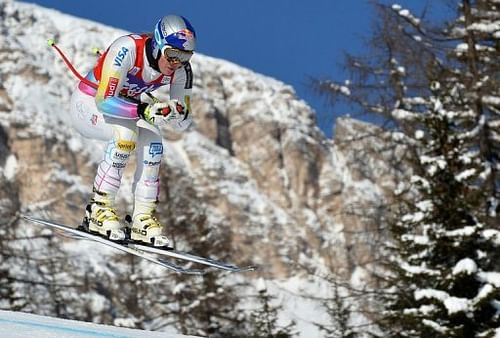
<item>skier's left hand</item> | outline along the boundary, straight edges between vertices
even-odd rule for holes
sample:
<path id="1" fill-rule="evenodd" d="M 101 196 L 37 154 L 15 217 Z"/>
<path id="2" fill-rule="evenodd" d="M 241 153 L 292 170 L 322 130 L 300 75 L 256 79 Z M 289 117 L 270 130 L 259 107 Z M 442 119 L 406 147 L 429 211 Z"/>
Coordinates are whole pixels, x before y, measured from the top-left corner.
<path id="1" fill-rule="evenodd" d="M 188 113 L 186 105 L 181 101 L 174 99 L 172 99 L 168 101 L 168 109 L 164 109 L 162 112 L 163 118 L 164 119 L 166 123 L 177 122 L 184 120 L 187 116 Z"/>

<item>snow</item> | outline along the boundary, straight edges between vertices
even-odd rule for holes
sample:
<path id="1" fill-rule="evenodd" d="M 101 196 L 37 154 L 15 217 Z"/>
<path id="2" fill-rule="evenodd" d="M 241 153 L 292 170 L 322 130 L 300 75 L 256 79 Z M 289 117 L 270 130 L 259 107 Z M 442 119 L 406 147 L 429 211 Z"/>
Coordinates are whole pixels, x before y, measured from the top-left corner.
<path id="1" fill-rule="evenodd" d="M 419 289 L 414 292 L 415 301 L 416 300 L 418 301 L 424 298 L 435 299 L 443 302 L 445 299 L 449 298 L 449 294 L 447 292 L 439 290 L 431 289 Z"/>
<path id="2" fill-rule="evenodd" d="M 473 30 L 478 31 L 484 33 L 489 33 L 491 34 L 500 31 L 500 22 L 490 22 L 486 24 L 484 23 L 474 23 L 468 26 L 467 29 L 469 30 Z"/>
<path id="3" fill-rule="evenodd" d="M 494 287 L 490 284 L 485 284 L 479 291 L 477 296 L 475 297 L 475 301 L 478 302 L 485 298 L 489 297 L 491 293 L 492 293 L 495 291 Z"/>
<path id="4" fill-rule="evenodd" d="M 434 321 L 427 319 L 422 320 L 423 324 L 428 326 L 432 328 L 436 331 L 445 334 L 447 330 L 446 328 L 440 325 Z"/>
<path id="5" fill-rule="evenodd" d="M 450 296 L 447 292 L 439 290 L 431 289 L 422 289 L 414 291 L 414 298 L 418 301 L 424 298 L 433 299 L 440 301 L 445 307 L 450 315 L 459 312 L 466 312 L 469 308 L 470 304 L 470 300 L 463 298 L 454 297 Z"/>
<path id="6" fill-rule="evenodd" d="M 321 298 L 326 298 L 330 295 L 331 287 L 325 281 L 309 279 L 297 276 L 284 280 L 277 280 L 273 282 L 267 281 L 266 286 L 269 293 L 274 295 L 278 295 L 277 303 L 282 305 L 284 310 L 280 315 L 279 325 L 286 324 L 291 319 L 295 320 L 297 324 L 296 328 L 300 333 L 300 337 L 315 338 L 321 338 L 322 334 L 314 323 L 329 324 L 329 318 L 320 304 L 314 299 Z"/>
<path id="7" fill-rule="evenodd" d="M 452 275 L 456 275 L 464 273 L 468 275 L 470 275 L 476 273 L 478 268 L 477 265 L 474 260 L 473 260 L 469 258 L 465 258 L 465 259 L 460 260 L 455 266 L 452 271 Z"/>
<path id="8" fill-rule="evenodd" d="M 444 300 L 444 304 L 450 315 L 454 314 L 458 312 L 467 312 L 467 311 L 469 307 L 469 300 L 464 298 L 452 297 L 450 297 Z"/>
<path id="9" fill-rule="evenodd" d="M 493 229 L 488 229 L 483 231 L 483 235 L 486 239 L 490 240 L 498 246 L 500 246 L 500 231 Z"/>
<path id="10" fill-rule="evenodd" d="M 428 245 L 430 242 L 430 240 L 428 236 L 422 235 L 414 235 L 406 234 L 402 236 L 402 240 L 405 241 L 412 241 L 416 244 L 421 245 Z"/>
<path id="11" fill-rule="evenodd" d="M 450 231 L 446 231 L 445 234 L 446 236 L 451 237 L 457 237 L 470 236 L 476 232 L 478 227 L 476 226 L 465 226 L 465 227 L 458 229 Z"/>
<path id="12" fill-rule="evenodd" d="M 446 168 L 447 167 L 447 163 L 443 156 L 436 156 L 432 157 L 432 156 L 431 156 L 424 155 L 420 156 L 420 162 L 423 164 L 427 165 L 427 171 L 430 176 L 434 176 L 438 170 L 438 169 L 442 170 Z"/>
<path id="13" fill-rule="evenodd" d="M 417 26 L 420 24 L 420 20 L 411 14 L 411 12 L 407 9 L 403 9 L 400 5 L 396 4 L 392 5 L 392 7 L 393 10 L 397 11 L 400 16 L 406 19 L 410 22 L 415 26 Z"/>
<path id="14" fill-rule="evenodd" d="M 426 274 L 430 276 L 439 276 L 441 273 L 437 270 L 433 270 L 426 267 L 424 262 L 421 266 L 419 266 L 411 265 L 405 262 L 401 262 L 400 264 L 401 268 L 408 272 L 410 274 Z"/>
<path id="15" fill-rule="evenodd" d="M 476 173 L 476 169 L 473 168 L 465 170 L 454 177 L 459 182 L 463 181 L 475 175 Z"/>
<path id="16" fill-rule="evenodd" d="M 424 131 L 420 130 L 416 130 L 415 133 L 415 139 L 420 140 L 424 138 L 425 136 L 425 135 Z"/>
<path id="17" fill-rule="evenodd" d="M 259 292 L 265 292 L 267 289 L 266 283 L 264 279 L 265 278 L 258 278 L 256 282 L 256 290 Z"/>
<path id="18" fill-rule="evenodd" d="M 481 272 L 479 273 L 478 274 L 479 280 L 493 285 L 498 288 L 500 288 L 500 272 Z"/>
<path id="19" fill-rule="evenodd" d="M 488 95 L 482 97 L 482 102 L 486 104 L 497 106 L 499 106 L 500 104 L 500 97 L 496 96 L 492 96 Z"/>
<path id="20" fill-rule="evenodd" d="M 424 213 L 419 211 L 412 214 L 407 214 L 402 217 L 402 221 L 404 222 L 417 223 L 421 222 L 425 217 L 425 215 Z"/>
<path id="21" fill-rule="evenodd" d="M 0 310 L 0 336 L 3 338 L 71 338 L 79 337 L 86 338 L 106 337 L 113 338 L 169 338 L 196 337 L 168 333 L 164 332 L 157 332 L 124 328 L 62 319 L 54 318 L 19 312 L 3 311 Z"/>
<path id="22" fill-rule="evenodd" d="M 8 181 L 12 181 L 14 179 L 17 172 L 18 167 L 18 163 L 16 158 L 15 155 L 11 154 L 7 157 L 6 161 L 5 166 L 3 170 L 3 173 L 5 177 Z"/>
<path id="23" fill-rule="evenodd" d="M 419 301 L 425 298 L 440 301 L 446 309 L 449 315 L 459 312 L 465 312 L 472 311 L 475 305 L 495 292 L 495 288 L 500 287 L 500 273 L 496 272 L 478 272 L 477 264 L 471 258 L 466 258 L 459 261 L 452 270 L 452 275 L 457 275 L 462 273 L 471 274 L 477 274 L 478 280 L 485 283 L 481 288 L 474 299 L 470 299 L 451 296 L 445 291 L 433 289 L 419 289 L 414 292 L 414 296 L 415 300 Z M 496 300 L 492 300 L 493 304 L 495 304 Z"/>
<path id="24" fill-rule="evenodd" d="M 433 201 L 431 200 L 425 200 L 417 203 L 416 205 L 419 210 L 423 212 L 428 212 L 433 211 L 434 207 Z"/>
<path id="25" fill-rule="evenodd" d="M 394 109 L 391 114 L 396 119 L 401 120 L 405 120 L 412 121 L 418 119 L 419 115 L 407 110 L 403 109 Z"/>

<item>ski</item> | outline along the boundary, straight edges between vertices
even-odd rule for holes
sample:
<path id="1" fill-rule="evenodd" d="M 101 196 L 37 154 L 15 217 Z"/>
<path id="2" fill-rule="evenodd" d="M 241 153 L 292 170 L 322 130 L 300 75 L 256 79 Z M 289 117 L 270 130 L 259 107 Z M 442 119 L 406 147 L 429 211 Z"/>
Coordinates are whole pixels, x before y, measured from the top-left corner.
<path id="1" fill-rule="evenodd" d="M 103 238 L 103 237 L 86 232 L 64 225 L 49 221 L 39 219 L 24 215 L 23 218 L 33 223 L 43 225 L 66 232 L 72 235 L 71 238 L 78 239 L 88 239 L 133 255 L 140 257 L 177 273 L 195 275 L 203 275 L 206 271 L 198 269 L 187 269 L 162 259 L 156 257 L 150 253 L 132 247 L 126 242 L 122 244 Z"/>
<path id="2" fill-rule="evenodd" d="M 179 251 L 169 248 L 164 249 L 150 246 L 133 243 L 129 243 L 128 246 L 144 252 L 167 256 L 172 258 L 179 259 L 208 266 L 214 268 L 231 272 L 247 272 L 256 270 L 255 266 L 238 267 L 238 266 L 209 258 L 198 256 L 185 252 Z"/>
<path id="3" fill-rule="evenodd" d="M 241 267 L 231 264 L 206 257 L 199 256 L 189 253 L 176 250 L 172 248 L 162 248 L 145 245 L 130 241 L 115 242 L 97 235 L 64 225 L 23 215 L 22 217 L 27 220 L 36 223 L 48 226 L 65 232 L 69 238 L 76 239 L 88 239 L 143 258 L 178 273 L 198 275 L 201 275 L 207 272 L 207 270 L 199 269 L 187 269 L 165 260 L 157 257 L 157 255 L 167 256 L 172 258 L 203 265 L 217 269 L 236 273 L 243 272 L 248 272 L 256 270 L 256 266 L 249 266 Z"/>

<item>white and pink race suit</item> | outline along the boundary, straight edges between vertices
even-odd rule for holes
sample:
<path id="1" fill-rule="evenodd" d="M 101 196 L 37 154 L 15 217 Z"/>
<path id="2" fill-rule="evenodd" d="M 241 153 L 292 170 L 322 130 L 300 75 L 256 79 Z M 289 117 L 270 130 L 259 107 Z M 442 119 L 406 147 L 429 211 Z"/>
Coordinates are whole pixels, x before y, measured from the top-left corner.
<path id="1" fill-rule="evenodd" d="M 148 34 L 140 35 L 132 34 L 117 38 L 101 56 L 92 70 L 87 74 L 86 79 L 97 85 L 97 89 L 81 81 L 71 97 L 71 115 L 74 127 L 85 137 L 107 141 L 103 159 L 99 164 L 94 182 L 94 189 L 116 196 L 121 183 L 122 175 L 131 154 L 135 149 L 137 158 L 133 189 L 136 201 L 152 202 L 158 200 L 159 192 L 159 172 L 163 151 L 162 137 L 158 127 L 141 118 L 138 109 L 141 104 L 140 97 L 142 93 L 149 93 L 164 85 L 170 85 L 170 98 L 182 101 L 187 109 L 187 113 L 182 120 L 174 121 L 173 126 L 180 131 L 185 129 L 191 124 L 189 99 L 192 91 L 192 76 L 191 65 L 187 63 L 170 75 L 163 74 L 152 66 L 155 61 L 148 50 L 151 38 Z"/>

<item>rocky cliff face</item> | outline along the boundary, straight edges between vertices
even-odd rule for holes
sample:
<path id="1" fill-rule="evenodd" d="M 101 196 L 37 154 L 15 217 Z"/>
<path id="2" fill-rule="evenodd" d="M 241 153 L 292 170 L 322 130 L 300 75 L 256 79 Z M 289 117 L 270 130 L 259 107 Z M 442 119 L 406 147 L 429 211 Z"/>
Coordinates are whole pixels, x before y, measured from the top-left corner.
<path id="1" fill-rule="evenodd" d="M 166 203 L 171 203 L 169 218 L 182 218 L 189 208 L 203 208 L 210 228 L 230 232 L 233 246 L 240 253 L 235 260 L 250 260 L 263 266 L 262 273 L 269 276 L 288 276 L 294 263 L 317 265 L 334 264 L 347 276 L 357 265 L 368 260 L 375 248 L 364 230 L 376 228 L 377 208 L 382 207 L 387 191 L 392 189 L 394 173 L 386 166 L 384 146 L 378 139 L 369 135 L 379 132 L 374 127 L 349 118 L 338 120 L 335 140 L 326 139 L 316 125 L 314 113 L 306 103 L 298 99 L 290 86 L 225 61 L 198 54 L 192 60 L 195 77 L 193 103 L 195 125 L 182 135 L 165 129 L 162 197 Z M 1 176 L 0 211 L 3 219 L 15 220 L 15 211 L 35 214 L 68 223 L 78 222 L 91 189 L 94 172 L 101 155 L 99 142 L 84 139 L 71 129 L 66 115 L 70 95 L 77 82 L 45 42 L 48 37 L 54 37 L 71 58 L 81 73 L 90 68 L 96 58 L 89 52 L 93 46 L 104 47 L 124 32 L 39 7 L 4 0 L 0 5 L 0 27 L 2 31 L 0 47 L 0 156 Z M 123 183 L 120 209 L 131 212 L 130 184 L 134 169 L 130 167 Z M 361 216 L 369 209 L 372 219 Z M 189 194 L 189 202 L 182 199 Z"/>

